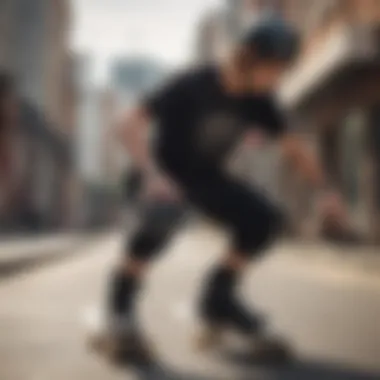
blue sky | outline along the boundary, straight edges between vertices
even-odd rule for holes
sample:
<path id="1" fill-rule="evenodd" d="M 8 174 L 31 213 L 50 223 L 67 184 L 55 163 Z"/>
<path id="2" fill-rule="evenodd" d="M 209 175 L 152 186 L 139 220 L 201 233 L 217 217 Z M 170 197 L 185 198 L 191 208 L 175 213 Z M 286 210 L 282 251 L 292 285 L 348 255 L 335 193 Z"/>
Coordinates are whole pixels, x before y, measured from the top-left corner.
<path id="1" fill-rule="evenodd" d="M 172 65 L 180 65 L 191 59 L 193 52 L 196 27 L 201 15 L 223 2 L 223 0 L 72 0 L 75 21 L 73 27 L 72 42 L 75 49 L 89 53 L 97 59 L 97 76 L 103 77 L 107 63 L 117 55 L 141 53 L 153 56 Z"/>

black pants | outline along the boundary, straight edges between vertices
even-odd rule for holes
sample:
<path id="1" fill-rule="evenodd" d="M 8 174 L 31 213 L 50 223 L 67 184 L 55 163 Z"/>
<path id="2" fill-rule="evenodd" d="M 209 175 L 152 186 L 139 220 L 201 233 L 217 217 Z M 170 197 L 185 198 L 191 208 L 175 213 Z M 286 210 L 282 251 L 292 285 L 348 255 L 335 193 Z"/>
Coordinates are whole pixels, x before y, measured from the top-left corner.
<path id="1" fill-rule="evenodd" d="M 266 247 L 279 231 L 282 225 L 282 217 L 280 211 L 262 194 L 250 188 L 246 185 L 225 175 L 218 173 L 214 173 L 197 181 L 186 181 L 183 185 L 185 196 L 189 202 L 208 217 L 214 219 L 228 229 L 233 235 L 232 250 L 249 257 L 257 255 Z M 144 260 L 150 259 L 162 250 L 179 224 L 185 209 L 184 205 L 179 203 L 154 201 L 147 204 L 141 215 L 141 219 L 137 229 L 133 235 L 127 250 L 134 258 Z"/>

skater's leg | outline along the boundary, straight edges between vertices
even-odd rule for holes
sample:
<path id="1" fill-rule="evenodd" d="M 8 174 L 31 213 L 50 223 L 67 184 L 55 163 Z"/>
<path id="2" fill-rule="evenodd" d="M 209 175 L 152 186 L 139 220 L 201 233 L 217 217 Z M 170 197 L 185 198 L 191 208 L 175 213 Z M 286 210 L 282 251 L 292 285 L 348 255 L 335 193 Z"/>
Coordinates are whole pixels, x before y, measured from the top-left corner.
<path id="1" fill-rule="evenodd" d="M 205 284 L 201 302 L 201 311 L 203 318 L 213 323 L 228 324 L 243 332 L 254 332 L 260 329 L 260 321 L 255 313 L 250 313 L 240 302 L 236 290 L 239 281 L 247 266 L 266 249 L 279 231 L 281 224 L 280 213 L 261 195 L 252 191 L 239 183 L 222 176 L 216 176 L 206 183 L 197 187 L 192 195 L 193 202 L 208 215 L 217 219 L 232 231 L 233 239 L 231 247 L 220 264 L 210 274 Z"/>
<path id="2" fill-rule="evenodd" d="M 262 320 L 254 310 L 250 310 L 241 302 L 236 288 L 247 266 L 261 255 L 280 231 L 283 221 L 280 213 L 274 206 L 259 194 L 232 180 L 220 177 L 203 187 L 203 192 L 197 193 L 194 197 L 197 203 L 209 216 L 213 216 L 230 228 L 233 236 L 231 247 L 226 254 L 224 259 L 214 268 L 208 277 L 203 289 L 200 307 L 201 315 L 206 328 L 198 342 L 201 348 L 208 348 L 218 343 L 221 333 L 225 327 L 232 327 L 235 331 L 240 332 L 250 345 L 252 358 L 259 361 L 281 361 L 289 357 L 288 347 L 279 340 L 269 337 Z"/>
<path id="3" fill-rule="evenodd" d="M 143 278 L 150 264 L 164 248 L 182 217 L 184 213 L 183 205 L 173 202 L 154 202 L 145 206 L 142 212 L 140 222 L 131 237 L 126 244 L 125 251 L 112 275 L 109 290 L 108 308 L 111 315 L 122 321 L 134 318 L 135 300 L 139 292 Z"/>
<path id="4" fill-rule="evenodd" d="M 244 333 L 255 333 L 260 331 L 263 322 L 257 313 L 246 308 L 240 299 L 237 289 L 244 274 L 248 266 L 252 266 L 252 260 L 246 256 L 244 252 L 231 249 L 225 256 L 223 260 L 214 267 L 207 277 L 204 287 L 201 302 L 201 308 L 202 316 L 211 323 L 215 323 L 230 326 Z"/>
<path id="5" fill-rule="evenodd" d="M 149 265 L 158 255 L 169 241 L 174 229 L 179 223 L 184 213 L 183 205 L 173 202 L 164 202 L 160 201 L 147 204 L 140 216 L 140 222 L 125 248 L 125 253 L 120 259 L 112 274 L 108 289 L 106 325 L 104 330 L 93 336 L 90 342 L 92 348 L 112 360 L 123 363 L 131 361 L 148 362 L 153 358 L 150 345 L 146 341 L 138 323 L 135 313 L 135 303 Z"/>

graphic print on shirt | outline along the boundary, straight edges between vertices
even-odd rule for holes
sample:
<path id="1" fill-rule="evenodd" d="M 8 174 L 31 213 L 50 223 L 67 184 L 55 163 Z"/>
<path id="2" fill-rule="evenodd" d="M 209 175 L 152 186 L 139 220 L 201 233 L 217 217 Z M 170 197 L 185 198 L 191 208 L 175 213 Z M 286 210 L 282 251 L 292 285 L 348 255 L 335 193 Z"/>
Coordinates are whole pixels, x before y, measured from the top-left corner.
<path id="1" fill-rule="evenodd" d="M 201 152 L 211 159 L 217 161 L 224 161 L 239 141 L 242 136 L 245 129 L 244 124 L 239 118 L 232 114 L 227 112 L 217 112 L 208 116 L 201 121 L 197 133 L 197 142 Z"/>

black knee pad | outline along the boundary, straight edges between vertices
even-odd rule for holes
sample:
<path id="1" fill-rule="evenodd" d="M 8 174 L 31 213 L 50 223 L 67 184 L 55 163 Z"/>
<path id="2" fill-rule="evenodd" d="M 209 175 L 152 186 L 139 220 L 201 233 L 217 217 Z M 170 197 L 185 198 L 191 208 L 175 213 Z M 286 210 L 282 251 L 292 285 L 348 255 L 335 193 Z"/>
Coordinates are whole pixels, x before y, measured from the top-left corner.
<path id="1" fill-rule="evenodd" d="M 140 260 L 145 261 L 153 259 L 162 249 L 165 246 L 167 237 L 162 234 L 158 234 L 156 231 L 152 231 L 144 229 L 137 231 L 133 236 L 129 244 L 128 252 L 131 258 Z"/>
<path id="2" fill-rule="evenodd" d="M 148 205 L 145 209 L 141 216 L 141 222 L 130 240 L 128 251 L 132 258 L 142 260 L 149 260 L 157 256 L 162 249 L 166 246 L 175 228 L 180 221 L 183 214 L 183 209 L 172 203 L 157 203 L 159 204 Z"/>
<path id="3" fill-rule="evenodd" d="M 255 257 L 261 254 L 281 232 L 283 224 L 283 219 L 281 213 L 273 207 L 268 207 L 255 215 L 253 215 L 249 222 L 245 221 L 235 229 L 234 234 L 236 250 L 250 257 Z"/>

